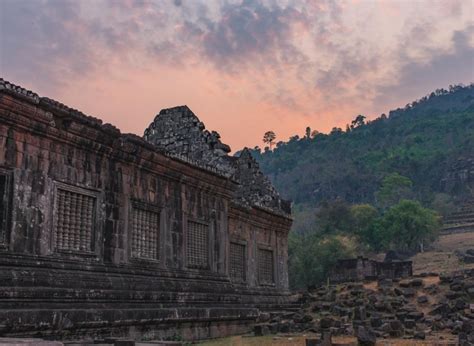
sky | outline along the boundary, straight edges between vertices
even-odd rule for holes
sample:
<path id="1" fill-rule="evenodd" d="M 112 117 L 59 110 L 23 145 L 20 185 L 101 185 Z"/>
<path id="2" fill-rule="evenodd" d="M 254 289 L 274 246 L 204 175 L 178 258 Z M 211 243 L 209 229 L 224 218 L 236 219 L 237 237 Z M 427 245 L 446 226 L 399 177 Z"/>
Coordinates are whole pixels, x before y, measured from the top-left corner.
<path id="1" fill-rule="evenodd" d="M 243 147 L 263 146 L 262 138 L 265 131 L 274 130 L 278 140 L 286 140 L 294 134 L 303 135 L 306 127 L 326 133 L 336 126 L 343 128 L 360 113 L 371 119 L 415 100 L 438 88 L 461 83 L 468 84 L 474 81 L 474 0 L 354 0 L 348 1 L 312 0 L 108 0 L 0 0 L 0 77 L 113 124 L 123 131 L 141 135 L 161 109 L 186 104 L 205 124 L 207 129 L 218 131 L 235 152 Z"/>

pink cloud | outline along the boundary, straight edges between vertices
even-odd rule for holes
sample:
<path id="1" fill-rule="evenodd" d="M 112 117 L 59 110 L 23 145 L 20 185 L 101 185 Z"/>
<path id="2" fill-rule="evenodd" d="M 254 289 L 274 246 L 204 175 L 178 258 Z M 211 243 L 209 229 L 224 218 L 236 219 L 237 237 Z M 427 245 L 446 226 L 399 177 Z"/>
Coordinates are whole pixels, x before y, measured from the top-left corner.
<path id="1" fill-rule="evenodd" d="M 113 123 L 126 132 L 141 134 L 161 108 L 186 104 L 212 129 L 221 133 L 223 140 L 237 150 L 244 146 L 261 145 L 262 133 L 271 128 L 282 141 L 296 133 L 302 134 L 307 125 L 322 132 L 335 126 L 344 127 L 356 114 L 363 113 L 372 117 L 424 95 L 434 88 L 460 82 L 470 82 L 468 55 L 472 52 L 472 43 L 462 39 L 469 33 L 469 6 L 458 1 L 447 9 L 439 3 L 427 7 L 422 16 L 416 9 L 424 4 L 396 3 L 392 1 L 341 3 L 323 0 L 296 0 L 284 5 L 276 1 L 231 1 L 224 3 L 205 1 L 172 1 L 159 3 L 152 1 L 50 1 L 5 0 L 0 3 L 1 20 L 0 61 L 1 75 L 5 78 Z M 409 60 L 414 51 L 421 57 L 418 62 Z M 409 76 L 418 76 L 415 82 Z M 416 41 L 409 38 L 417 34 Z"/>

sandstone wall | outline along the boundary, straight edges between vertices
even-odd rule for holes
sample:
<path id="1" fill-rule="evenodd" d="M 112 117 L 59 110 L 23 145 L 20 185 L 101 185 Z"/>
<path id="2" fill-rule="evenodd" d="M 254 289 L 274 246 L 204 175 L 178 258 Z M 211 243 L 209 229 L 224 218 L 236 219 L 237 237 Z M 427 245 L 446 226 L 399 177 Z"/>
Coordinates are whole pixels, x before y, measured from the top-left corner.
<path id="1" fill-rule="evenodd" d="M 291 221 L 287 219 L 281 219 L 275 218 L 265 210 L 253 208 L 247 208 L 233 204 L 231 207 L 229 219 L 229 232 L 230 242 L 240 243 L 245 246 L 248 259 L 246 271 L 246 279 L 245 286 L 254 287 L 265 287 L 265 292 L 270 292 L 275 289 L 279 291 L 288 289 L 288 269 L 287 265 L 288 251 L 288 230 L 291 225 Z M 272 252 L 273 260 L 273 280 L 266 282 L 259 275 L 259 250 L 266 250 Z"/>
<path id="2" fill-rule="evenodd" d="M 173 337 L 172 332 L 189 339 L 220 336 L 245 331 L 258 316 L 260 309 L 271 309 L 277 306 L 284 307 L 287 301 L 287 235 L 291 222 L 288 218 L 251 208 L 242 211 L 232 203 L 237 183 L 217 171 L 174 157 L 134 135 L 124 135 L 112 126 L 55 102 L 18 88 L 2 84 L 0 100 L 0 172 L 4 194 L 9 199 L 3 201 L 0 256 L 0 335 L 31 335 L 37 333 L 54 337 L 74 337 L 88 335 L 136 335 L 151 337 Z M 229 278 L 229 237 L 248 241 L 247 280 L 238 285 Z M 259 243 L 268 246 L 274 253 L 274 283 L 269 286 L 261 285 L 255 278 L 255 255 L 252 249 Z M 151 226 L 160 229 L 157 233 L 151 232 Z"/>

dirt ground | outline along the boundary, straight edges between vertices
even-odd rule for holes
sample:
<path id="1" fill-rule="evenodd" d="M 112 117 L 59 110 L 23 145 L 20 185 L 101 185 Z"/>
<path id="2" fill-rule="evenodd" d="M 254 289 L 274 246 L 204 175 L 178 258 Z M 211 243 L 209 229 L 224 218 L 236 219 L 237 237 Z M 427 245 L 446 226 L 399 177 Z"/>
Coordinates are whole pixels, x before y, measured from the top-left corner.
<path id="1" fill-rule="evenodd" d="M 312 333 L 302 334 L 286 335 L 281 334 L 257 337 L 251 335 L 237 336 L 206 341 L 199 343 L 199 345 L 210 346 L 268 346 L 272 345 L 289 346 L 306 346 L 305 340 L 320 337 Z M 438 346 L 457 345 L 457 336 L 447 333 L 437 332 L 432 334 L 428 334 L 426 340 L 403 339 L 378 339 L 376 345 L 381 346 Z M 335 336 L 331 339 L 334 345 L 345 345 L 343 346 L 357 345 L 357 341 L 355 337 L 343 336 Z M 424 307 L 418 305 L 416 298 L 420 295 L 424 295 L 423 291 L 417 291 L 416 295 L 409 299 L 410 304 L 418 306 L 418 310 L 427 314 L 430 308 L 430 304 Z M 432 284 L 437 284 L 440 277 L 434 276 L 432 277 L 426 277 L 422 279 L 425 287 Z M 430 302 L 433 303 L 439 299 L 443 294 L 445 290 L 441 289 L 437 294 L 430 296 Z M 365 289 L 377 290 L 377 282 L 369 282 L 364 284 Z"/>
<path id="2" fill-rule="evenodd" d="M 461 262 L 454 252 L 457 250 L 464 251 L 467 249 L 474 248 L 474 233 L 458 233 L 460 234 L 445 235 L 440 237 L 431 247 L 428 251 L 418 254 L 412 258 L 414 275 L 425 272 L 445 273 L 463 269 L 474 268 L 474 264 L 465 264 Z M 315 335 L 307 334 L 309 335 L 302 334 L 298 335 L 275 335 L 259 337 L 249 336 L 238 336 L 206 341 L 198 344 L 208 346 L 268 346 L 272 345 L 291 346 L 304 346 L 306 338 L 315 338 Z M 382 346 L 410 346 L 457 345 L 457 337 L 451 334 L 437 333 L 436 334 L 428 335 L 426 340 L 398 339 L 381 339 L 377 340 L 377 345 Z M 333 343 L 347 345 L 357 345 L 356 338 L 352 337 L 333 337 Z M 423 279 L 425 286 L 436 282 L 440 279 L 437 277 L 427 277 Z M 376 281 L 371 283 L 366 283 L 366 288 L 375 289 L 377 285 Z M 416 296 L 412 300 L 412 304 L 416 304 Z"/>
<path id="3" fill-rule="evenodd" d="M 447 235 L 443 235 L 439 237 L 439 238 L 433 245 L 434 248 L 443 251 L 466 250 L 470 248 L 474 248 L 474 232 L 465 232 L 467 233 L 462 233 Z"/>
<path id="4" fill-rule="evenodd" d="M 205 346 L 269 346 L 273 345 L 288 346 L 305 346 L 305 340 L 317 337 L 313 335 L 278 335 L 276 336 L 265 336 L 261 337 L 243 336 L 238 336 L 208 341 L 198 344 Z M 449 334 L 436 334 L 426 340 L 388 339 L 381 339 L 377 341 L 377 346 L 414 346 L 457 345 L 457 338 Z M 350 345 L 357 345 L 356 338 L 352 337 L 332 337 L 333 344 Z"/>
<path id="5" fill-rule="evenodd" d="M 422 272 L 433 272 L 442 273 L 465 269 L 474 268 L 474 264 L 465 264 L 461 262 L 454 252 L 455 250 L 464 251 L 474 247 L 474 232 L 439 236 L 441 237 L 433 244 L 431 249 L 423 253 L 418 254 L 412 258 L 413 262 L 413 270 L 414 274 L 418 274 Z"/>

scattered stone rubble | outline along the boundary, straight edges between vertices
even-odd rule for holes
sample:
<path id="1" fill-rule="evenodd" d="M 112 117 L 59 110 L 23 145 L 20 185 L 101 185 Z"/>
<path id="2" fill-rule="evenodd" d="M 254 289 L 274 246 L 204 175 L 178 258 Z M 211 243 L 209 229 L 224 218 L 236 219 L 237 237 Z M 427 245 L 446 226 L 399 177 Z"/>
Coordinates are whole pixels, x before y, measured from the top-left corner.
<path id="1" fill-rule="evenodd" d="M 102 339 L 74 341 L 55 341 L 38 338 L 4 338 L 0 337 L 0 345 L 17 346 L 87 346 L 91 345 L 100 346 L 180 346 L 189 345 L 189 343 L 180 341 L 147 340 L 142 342 L 129 339 L 110 337 Z"/>
<path id="2" fill-rule="evenodd" d="M 460 345 L 472 345 L 474 341 L 474 304 L 468 304 L 474 300 L 474 269 L 447 275 L 425 274 L 405 279 L 382 279 L 368 283 L 348 283 L 336 285 L 324 286 L 302 293 L 300 298 L 303 308 L 296 312 L 279 315 L 267 314 L 255 328 L 255 335 L 261 335 L 272 333 L 321 333 L 328 330 L 332 336 L 357 336 L 361 345 L 374 345 L 376 338 L 388 338 L 423 339 L 438 333 L 450 333 L 458 336 Z"/>
<path id="3" fill-rule="evenodd" d="M 474 263 L 474 249 L 468 249 L 464 251 L 456 251 L 455 253 L 459 258 L 460 260 L 466 264 L 469 264 Z"/>

